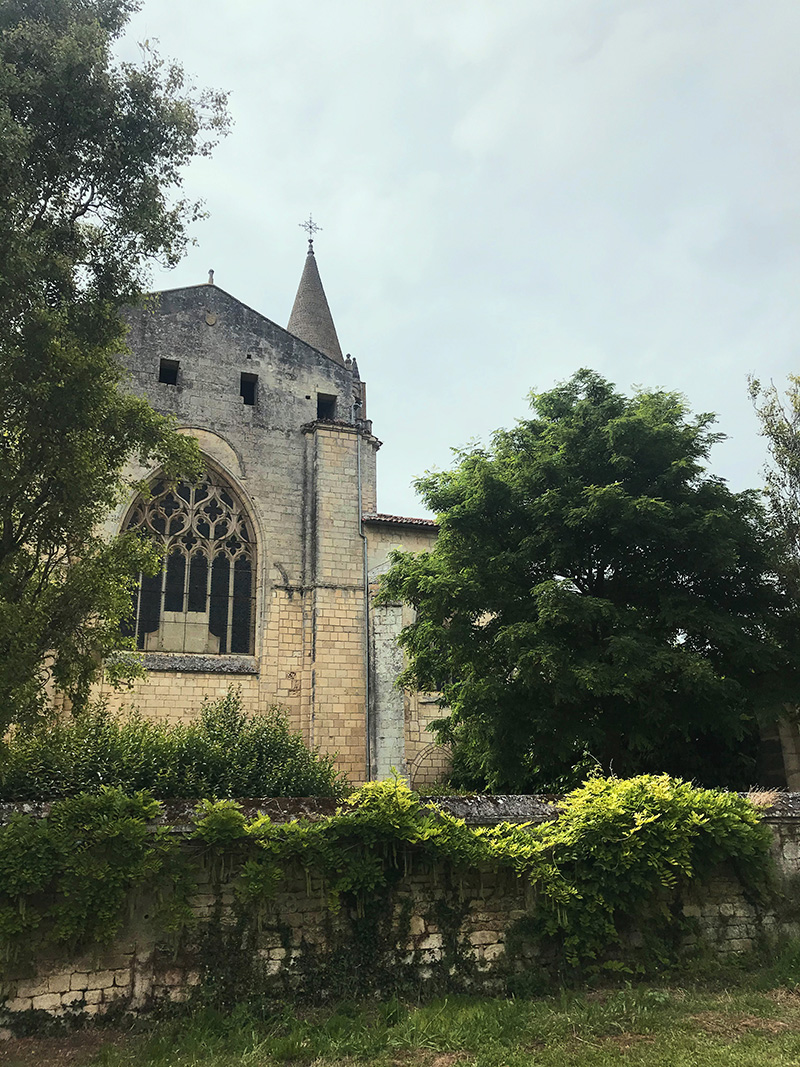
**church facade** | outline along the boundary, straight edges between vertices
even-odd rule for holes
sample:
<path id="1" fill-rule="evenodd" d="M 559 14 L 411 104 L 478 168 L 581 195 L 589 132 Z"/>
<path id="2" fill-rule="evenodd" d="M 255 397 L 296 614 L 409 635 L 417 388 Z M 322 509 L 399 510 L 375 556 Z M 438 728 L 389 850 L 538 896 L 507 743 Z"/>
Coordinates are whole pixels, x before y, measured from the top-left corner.
<path id="1" fill-rule="evenodd" d="M 134 705 L 147 715 L 179 722 L 196 715 L 202 701 L 240 685 L 247 710 L 263 711 L 280 704 L 309 743 L 337 756 L 339 766 L 355 782 L 386 776 L 394 766 L 422 788 L 439 779 L 447 766 L 447 753 L 434 745 L 426 725 L 440 713 L 434 695 L 400 691 L 394 683 L 404 661 L 396 637 L 409 618 L 406 605 L 374 605 L 377 582 L 393 549 L 426 550 L 437 536 L 434 521 L 382 514 L 377 511 L 376 456 L 380 445 L 367 414 L 366 387 L 355 361 L 342 354 L 311 242 L 288 327 L 284 329 L 210 283 L 162 292 L 129 314 L 129 352 L 123 357 L 133 389 L 199 441 L 206 473 L 197 485 L 170 485 L 157 469 L 130 471 L 150 485 L 150 495 L 122 502 L 109 521 L 109 532 L 141 528 L 163 548 L 162 573 L 141 581 L 131 631 L 149 674 L 130 691 L 116 692 L 103 684 L 101 694 L 111 706 Z"/>

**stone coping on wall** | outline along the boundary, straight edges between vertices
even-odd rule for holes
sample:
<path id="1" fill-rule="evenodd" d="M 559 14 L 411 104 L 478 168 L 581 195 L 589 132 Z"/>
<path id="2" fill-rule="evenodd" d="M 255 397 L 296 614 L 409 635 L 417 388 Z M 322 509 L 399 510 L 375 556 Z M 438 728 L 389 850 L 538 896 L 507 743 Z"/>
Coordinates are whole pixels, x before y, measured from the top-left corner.
<path id="1" fill-rule="evenodd" d="M 294 821 L 301 818 L 320 819 L 335 813 L 340 801 L 330 798 L 246 798 L 238 800 L 246 817 L 251 819 L 262 813 L 277 823 Z M 201 801 L 193 799 L 162 799 L 162 814 L 151 825 L 172 827 L 179 834 L 192 828 L 194 812 Z M 6 824 L 14 814 L 25 814 L 40 818 L 48 817 L 54 801 L 50 800 L 25 800 L 0 803 L 0 825 Z"/>
<path id="2" fill-rule="evenodd" d="M 557 817 L 559 809 L 559 798 L 551 795 L 466 795 L 460 796 L 426 798 L 442 810 L 465 821 L 469 825 L 495 825 L 501 822 L 530 822 L 537 823 L 551 820 Z"/>
<path id="3" fill-rule="evenodd" d="M 800 820 L 800 793 L 794 792 L 775 791 L 775 798 L 773 802 L 763 807 L 763 817 L 765 821 L 776 822 L 783 822 Z"/>
<path id="4" fill-rule="evenodd" d="M 177 672 L 194 673 L 247 675 L 260 673 L 257 657 L 246 655 L 226 655 L 149 652 L 144 654 L 144 665 L 147 670 L 153 672 Z"/>
<path id="5" fill-rule="evenodd" d="M 421 797 L 422 802 L 435 804 L 439 809 L 464 820 L 468 825 L 494 825 L 500 822 L 543 822 L 557 817 L 558 809 L 556 798 L 539 796 L 499 796 L 484 796 Z M 288 822 L 303 818 L 313 821 L 323 819 L 334 814 L 342 801 L 331 798 L 237 798 L 246 818 L 250 819 L 263 814 L 278 823 Z M 153 824 L 173 827 L 176 832 L 183 832 L 191 827 L 193 814 L 199 803 L 198 799 L 168 799 L 161 802 L 163 806 L 162 814 Z M 22 813 L 45 818 L 49 813 L 53 802 L 45 799 L 0 803 L 0 825 L 7 823 L 13 814 Z"/>
<path id="6" fill-rule="evenodd" d="M 560 797 L 552 795 L 463 795 L 443 797 L 422 795 L 420 800 L 433 804 L 441 810 L 465 821 L 467 825 L 488 826 L 502 822 L 539 823 L 558 818 Z M 306 797 L 262 798 L 236 798 L 246 818 L 250 819 L 263 814 L 278 824 L 304 818 L 312 821 L 323 819 L 335 813 L 342 801 L 331 798 Z M 161 802 L 164 810 L 154 825 L 171 826 L 177 832 L 184 832 L 191 827 L 193 814 L 199 802 L 195 799 L 168 799 Z M 763 820 L 773 823 L 790 823 L 800 820 L 800 793 L 780 792 L 770 806 L 763 808 Z M 21 813 L 41 817 L 48 816 L 53 802 L 48 800 L 0 802 L 0 825 L 6 824 L 13 814 Z"/>

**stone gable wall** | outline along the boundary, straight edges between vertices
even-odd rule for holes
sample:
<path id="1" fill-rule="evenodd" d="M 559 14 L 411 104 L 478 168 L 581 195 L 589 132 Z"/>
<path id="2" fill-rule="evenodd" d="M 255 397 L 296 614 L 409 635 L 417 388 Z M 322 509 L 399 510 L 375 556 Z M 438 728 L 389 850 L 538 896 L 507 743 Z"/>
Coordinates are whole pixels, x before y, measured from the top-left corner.
<path id="1" fill-rule="evenodd" d="M 351 364 L 339 364 L 212 284 L 173 290 L 156 295 L 143 307 L 129 311 L 129 351 L 121 357 L 130 377 L 130 389 L 147 398 L 157 411 L 175 416 L 183 432 L 195 435 L 208 462 L 231 484 L 251 518 L 256 540 L 254 655 L 218 657 L 153 652 L 147 655 L 148 678 L 119 693 L 103 683 L 96 692 L 114 710 L 133 706 L 149 717 L 180 723 L 196 716 L 204 699 L 222 696 L 231 684 L 240 686 L 247 711 L 260 714 L 276 703 L 286 708 L 291 724 L 309 744 L 337 757 L 337 765 L 356 785 L 368 779 L 368 717 L 393 716 L 393 746 L 381 764 L 418 767 L 421 748 L 427 752 L 426 772 L 417 768 L 417 781 L 436 781 L 447 767 L 446 756 L 430 747 L 428 706 L 415 702 L 414 694 L 394 694 L 393 679 L 381 676 L 383 709 L 368 692 L 369 641 L 365 597 L 365 566 L 386 558 L 387 546 L 379 529 L 362 527 L 359 511 L 359 476 L 362 514 L 376 512 L 376 453 L 380 446 L 367 420 L 357 420 L 352 398 L 365 390 Z M 391 543 L 414 549 L 431 544 L 431 533 L 403 530 L 391 532 Z M 258 375 L 255 405 L 244 405 L 238 391 L 241 373 Z M 335 421 L 318 420 L 317 395 L 338 397 Z M 180 362 L 175 386 L 158 381 L 161 358 Z M 106 527 L 114 535 L 124 523 L 133 500 L 122 501 Z M 376 655 L 385 662 L 399 627 L 388 630 L 377 622 L 383 642 Z M 131 481 L 149 478 L 155 471 L 131 467 Z M 381 731 L 373 729 L 370 741 L 376 759 Z M 371 560 L 365 560 L 365 534 Z"/>

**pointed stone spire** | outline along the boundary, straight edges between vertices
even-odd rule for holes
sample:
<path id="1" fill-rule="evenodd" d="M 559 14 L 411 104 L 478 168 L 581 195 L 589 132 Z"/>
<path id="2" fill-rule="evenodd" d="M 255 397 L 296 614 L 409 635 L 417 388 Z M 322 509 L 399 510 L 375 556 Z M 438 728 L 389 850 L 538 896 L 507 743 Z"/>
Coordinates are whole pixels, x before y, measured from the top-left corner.
<path id="1" fill-rule="evenodd" d="M 319 274 L 314 253 L 312 235 L 308 239 L 309 246 L 305 264 L 287 327 L 287 331 L 339 363 L 345 364 L 333 320 Z M 308 229 L 309 225 L 316 227 L 309 218 L 309 224 L 300 224 Z"/>

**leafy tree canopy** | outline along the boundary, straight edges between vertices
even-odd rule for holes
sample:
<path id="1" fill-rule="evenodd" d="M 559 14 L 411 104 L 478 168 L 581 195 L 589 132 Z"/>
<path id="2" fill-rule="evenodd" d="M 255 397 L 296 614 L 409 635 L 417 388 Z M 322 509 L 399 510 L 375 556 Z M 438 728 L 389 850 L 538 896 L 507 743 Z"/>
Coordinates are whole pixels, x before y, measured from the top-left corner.
<path id="1" fill-rule="evenodd" d="M 796 598 L 800 599 L 800 377 L 790 374 L 784 395 L 772 384 L 764 385 L 752 376 L 749 381 L 750 395 L 761 424 L 761 432 L 767 443 L 769 461 L 765 468 L 765 490 L 772 527 L 783 548 L 781 577 Z"/>
<path id="2" fill-rule="evenodd" d="M 427 505 L 439 515 L 440 533 L 433 551 L 421 555 L 397 553 L 381 588 L 383 600 L 402 599 L 416 607 L 416 621 L 400 637 L 411 661 L 403 682 L 440 692 L 450 715 L 437 724 L 440 738 L 454 743 L 457 782 L 520 791 L 567 788 L 595 765 L 619 775 L 664 771 L 713 785 L 747 785 L 754 780 L 759 717 L 774 718 L 797 682 L 797 660 L 784 651 L 797 636 L 797 614 L 776 579 L 775 547 L 755 492 L 734 493 L 704 469 L 710 448 L 718 439 L 711 414 L 692 416 L 676 393 L 643 391 L 627 398 L 595 372 L 581 370 L 563 385 L 530 397 L 535 417 L 494 435 L 492 446 L 459 452 L 454 470 L 426 475 L 416 483 Z"/>
<path id="3" fill-rule="evenodd" d="M 200 211 L 180 196 L 181 171 L 194 156 L 207 153 L 227 122 L 224 95 L 194 90 L 179 66 L 164 63 L 147 49 L 139 66 L 115 62 L 110 49 L 136 5 L 128 0 L 6 0 L 0 7 L 0 141 L 0 394 L 0 728 L 39 709 L 47 676 L 80 704 L 101 659 L 120 645 L 119 622 L 130 609 L 130 591 L 140 569 L 153 565 L 152 553 L 133 537 L 105 543 L 92 532 L 120 493 L 120 469 L 131 456 L 162 463 L 173 473 L 197 469 L 197 449 L 143 401 L 128 394 L 115 356 L 125 344 L 119 308 L 139 298 L 150 262 L 176 263 L 187 241 L 185 227 Z"/>

